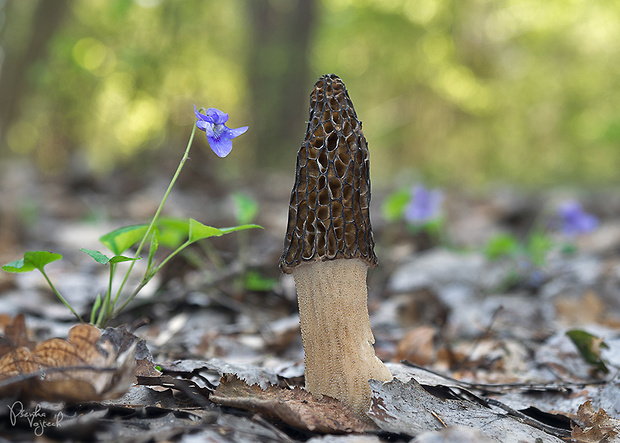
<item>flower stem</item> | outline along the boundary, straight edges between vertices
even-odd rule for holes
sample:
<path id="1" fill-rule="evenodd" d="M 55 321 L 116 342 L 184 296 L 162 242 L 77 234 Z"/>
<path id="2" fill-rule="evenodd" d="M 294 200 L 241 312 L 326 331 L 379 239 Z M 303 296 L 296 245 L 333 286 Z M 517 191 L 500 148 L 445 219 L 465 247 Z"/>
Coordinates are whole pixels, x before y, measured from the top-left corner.
<path id="1" fill-rule="evenodd" d="M 115 267 L 115 263 L 110 263 L 110 268 L 108 288 L 106 293 L 97 319 L 96 326 L 105 326 L 105 324 L 109 319 L 113 306 L 112 301 L 111 303 L 112 286 L 114 275 Z"/>
<path id="2" fill-rule="evenodd" d="M 154 215 L 141 242 L 140 243 L 135 254 L 134 258 L 137 259 L 142 251 L 147 240 L 153 231 L 163 207 L 185 163 L 189 157 L 189 152 L 192 144 L 196 129 L 196 126 L 194 125 L 187 145 L 184 154 L 174 175 L 172 178 L 159 206 Z M 128 298 L 119 309 L 113 310 L 135 264 L 135 259 L 130 265 L 120 286 L 112 304 L 111 316 L 106 315 L 106 322 L 111 318 L 118 314 L 137 294 L 140 289 L 151 279 L 149 278 L 145 283 L 144 278 L 138 287 Z"/>
<path id="3" fill-rule="evenodd" d="M 80 316 L 70 305 L 65 299 L 58 291 L 53 284 L 46 273 L 41 267 L 40 271 L 48 283 L 50 287 L 56 295 L 62 302 L 77 318 L 80 322 L 84 322 Z"/>
<path id="4" fill-rule="evenodd" d="M 190 243 L 188 240 L 169 255 L 155 268 L 151 271 L 147 270 L 147 275 L 146 273 L 141 282 L 130 296 L 112 315 L 115 316 L 124 309 L 127 305 L 139 292 L 159 271 L 165 264 L 182 250 L 187 247 Z"/>

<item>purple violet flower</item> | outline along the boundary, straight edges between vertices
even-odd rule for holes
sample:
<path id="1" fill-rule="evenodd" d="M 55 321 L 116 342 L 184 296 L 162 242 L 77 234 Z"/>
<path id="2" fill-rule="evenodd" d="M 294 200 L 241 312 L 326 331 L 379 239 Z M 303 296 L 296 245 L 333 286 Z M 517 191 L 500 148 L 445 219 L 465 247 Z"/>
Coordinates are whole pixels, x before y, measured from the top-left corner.
<path id="1" fill-rule="evenodd" d="M 236 138 L 244 133 L 248 130 L 248 126 L 241 127 L 234 129 L 229 128 L 224 124 L 228 121 L 229 115 L 215 108 L 211 108 L 207 109 L 205 114 L 200 113 L 194 104 L 195 114 L 198 119 L 195 126 L 206 133 L 209 145 L 215 154 L 222 158 L 227 156 L 232 151 L 232 139 Z"/>
<path id="2" fill-rule="evenodd" d="M 582 234 L 589 233 L 598 227 L 599 221 L 595 216 L 584 211 L 580 203 L 574 200 L 569 200 L 560 205 L 557 212 L 560 224 L 560 229 L 563 234 L 568 237 L 573 237 Z"/>
<path id="3" fill-rule="evenodd" d="M 428 190 L 422 185 L 416 185 L 413 189 L 412 194 L 412 198 L 405 211 L 405 218 L 408 222 L 416 224 L 423 224 L 439 217 L 442 203 L 443 201 L 443 193 L 439 190 Z"/>

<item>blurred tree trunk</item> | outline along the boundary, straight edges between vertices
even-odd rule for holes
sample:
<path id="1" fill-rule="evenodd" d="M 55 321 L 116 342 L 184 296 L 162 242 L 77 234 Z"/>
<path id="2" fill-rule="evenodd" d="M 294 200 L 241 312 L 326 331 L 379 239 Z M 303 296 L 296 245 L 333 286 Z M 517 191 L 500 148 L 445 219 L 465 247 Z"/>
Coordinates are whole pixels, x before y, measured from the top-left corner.
<path id="1" fill-rule="evenodd" d="M 29 13 L 21 2 L 7 2 L 3 8 L 5 22 L 0 31 L 0 44 L 4 54 L 0 69 L 0 158 L 6 153 L 6 133 L 11 124 L 19 114 L 19 104 L 28 88 L 27 68 L 46 55 L 49 41 L 55 32 L 62 23 L 70 4 L 68 0 L 39 0 Z M 25 40 L 17 42 L 17 38 Z M 26 26 L 28 31 L 23 32 Z"/>
<path id="2" fill-rule="evenodd" d="M 314 79 L 310 78 L 308 55 L 312 33 L 314 26 L 316 0 L 249 0 L 248 5 L 250 16 L 252 45 L 250 49 L 248 73 L 254 119 L 252 130 L 254 134 L 256 145 L 256 159 L 266 168 L 276 168 L 283 166 L 293 168 L 297 151 L 303 140 L 308 115 L 309 97 Z"/>

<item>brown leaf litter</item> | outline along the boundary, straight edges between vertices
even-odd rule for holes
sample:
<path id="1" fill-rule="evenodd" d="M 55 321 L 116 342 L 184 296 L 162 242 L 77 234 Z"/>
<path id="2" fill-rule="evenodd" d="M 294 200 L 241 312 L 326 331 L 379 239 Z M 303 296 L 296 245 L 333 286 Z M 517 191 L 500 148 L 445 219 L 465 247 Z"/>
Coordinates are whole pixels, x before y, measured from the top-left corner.
<path id="1" fill-rule="evenodd" d="M 0 396 L 12 396 L 27 400 L 37 400 L 79 402 L 94 401 L 119 397 L 127 391 L 134 379 L 135 361 L 134 355 L 135 343 L 128 346 L 124 349 L 118 349 L 109 338 L 103 338 L 100 330 L 93 325 L 79 324 L 70 329 L 68 339 L 53 338 L 36 344 L 28 340 L 23 315 L 19 314 L 11 323 L 6 325 L 3 340 L 0 341 Z"/>
<path id="2" fill-rule="evenodd" d="M 571 435 L 572 439 L 579 443 L 589 443 L 591 442 L 604 443 L 620 442 L 620 420 L 611 418 L 604 409 L 600 408 L 596 411 L 589 400 L 579 407 L 577 414 L 579 425 L 573 428 Z"/>
<path id="3" fill-rule="evenodd" d="M 320 433 L 339 433 L 364 432 L 376 429 L 374 425 L 359 418 L 347 407 L 337 400 L 325 396 L 318 400 L 308 392 L 297 387 L 290 389 L 284 389 L 274 386 L 269 386 L 264 389 L 257 385 L 249 385 L 235 376 L 226 374 L 222 379 L 215 392 L 210 396 L 210 400 L 221 405 L 234 407 L 252 411 L 270 417 L 278 418 L 293 427 Z"/>

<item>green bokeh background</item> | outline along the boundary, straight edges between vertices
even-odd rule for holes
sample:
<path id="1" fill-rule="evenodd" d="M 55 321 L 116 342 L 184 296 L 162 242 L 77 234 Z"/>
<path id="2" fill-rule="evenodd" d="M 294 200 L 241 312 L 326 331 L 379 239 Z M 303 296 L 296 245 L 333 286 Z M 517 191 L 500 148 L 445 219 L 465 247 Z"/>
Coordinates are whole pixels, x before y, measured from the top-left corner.
<path id="1" fill-rule="evenodd" d="M 345 81 L 371 149 L 373 181 L 388 182 L 401 173 L 435 184 L 467 187 L 512 182 L 530 188 L 562 184 L 605 185 L 616 183 L 620 161 L 620 0 L 245 0 L 14 0 L 1 3 L 0 128 L 0 161 L 22 156 L 33 160 L 44 174 L 58 175 L 77 165 L 102 177 L 131 162 L 138 164 L 153 154 L 179 159 L 194 121 L 192 105 L 219 108 L 230 114 L 229 127 L 250 125 L 250 132 L 237 140 L 222 169 L 232 176 L 292 169 L 305 130 L 309 92 L 319 75 L 334 72 Z M 195 149 L 209 150 L 200 136 Z M 207 151 L 207 161 L 223 162 Z"/>

